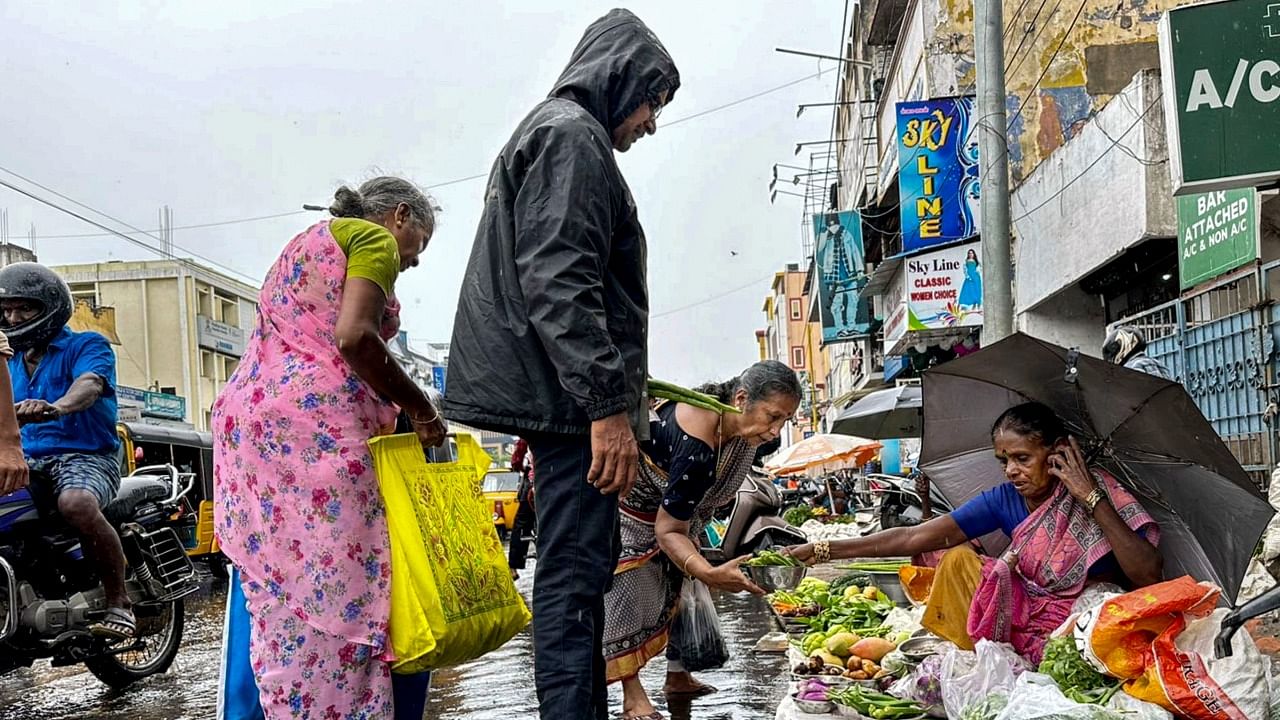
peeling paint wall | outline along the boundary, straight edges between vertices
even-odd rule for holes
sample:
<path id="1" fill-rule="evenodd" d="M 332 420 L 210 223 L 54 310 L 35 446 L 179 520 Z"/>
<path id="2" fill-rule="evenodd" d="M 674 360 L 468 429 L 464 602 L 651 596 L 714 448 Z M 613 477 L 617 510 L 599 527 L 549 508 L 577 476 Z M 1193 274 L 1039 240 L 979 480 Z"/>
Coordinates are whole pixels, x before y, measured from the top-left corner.
<path id="1" fill-rule="evenodd" d="M 1005 47 L 1010 131 L 1010 165 L 1014 186 L 1020 184 L 1046 157 L 1079 133 L 1085 124 L 1141 69 L 1158 66 L 1155 46 L 1159 17 L 1168 8 L 1186 4 L 1185 0 L 1093 0 L 1052 4 L 1004 0 L 1006 31 Z M 948 75 L 953 79 L 953 94 L 970 94 L 974 85 L 972 0 L 921 0 L 925 3 L 926 43 L 931 88 L 946 88 Z"/>

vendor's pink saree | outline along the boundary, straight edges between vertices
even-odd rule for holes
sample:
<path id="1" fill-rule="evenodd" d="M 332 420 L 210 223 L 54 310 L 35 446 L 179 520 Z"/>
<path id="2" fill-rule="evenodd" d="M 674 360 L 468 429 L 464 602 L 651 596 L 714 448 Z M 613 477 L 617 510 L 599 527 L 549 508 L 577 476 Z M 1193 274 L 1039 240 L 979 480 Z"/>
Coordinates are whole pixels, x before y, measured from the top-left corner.
<path id="1" fill-rule="evenodd" d="M 982 580 L 973 598 L 968 621 L 968 632 L 975 641 L 981 638 L 1012 644 L 1020 654 L 1035 663 L 1039 662 L 1049 635 L 1069 617 L 1073 604 L 1084 589 L 1089 568 L 1113 550 L 1109 541 L 1083 505 L 1072 496 L 1064 484 L 1059 483 L 1051 499 L 1038 508 L 1015 529 L 1009 550 L 1000 558 L 988 560 L 984 566 Z M 1125 523 L 1136 532 L 1144 530 L 1146 540 L 1156 546 L 1159 540 L 1159 531 L 1155 522 L 1133 495 L 1106 472 L 1094 469 L 1094 476 Z"/>

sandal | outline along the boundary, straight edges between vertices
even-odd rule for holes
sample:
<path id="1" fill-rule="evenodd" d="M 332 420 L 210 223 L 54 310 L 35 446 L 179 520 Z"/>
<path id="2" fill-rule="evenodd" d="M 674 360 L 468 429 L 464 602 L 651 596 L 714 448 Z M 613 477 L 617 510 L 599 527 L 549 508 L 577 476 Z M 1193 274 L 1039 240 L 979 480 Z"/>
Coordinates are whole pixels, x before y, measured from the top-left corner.
<path id="1" fill-rule="evenodd" d="M 132 612 L 123 608 L 113 607 L 107 609 L 102 620 L 90 626 L 89 630 L 94 636 L 112 641 L 120 641 L 132 639 L 136 632 L 136 619 Z"/>
<path id="2" fill-rule="evenodd" d="M 660 712 L 655 710 L 654 712 L 644 715 L 623 715 L 621 720 L 666 720 L 665 716 Z"/>

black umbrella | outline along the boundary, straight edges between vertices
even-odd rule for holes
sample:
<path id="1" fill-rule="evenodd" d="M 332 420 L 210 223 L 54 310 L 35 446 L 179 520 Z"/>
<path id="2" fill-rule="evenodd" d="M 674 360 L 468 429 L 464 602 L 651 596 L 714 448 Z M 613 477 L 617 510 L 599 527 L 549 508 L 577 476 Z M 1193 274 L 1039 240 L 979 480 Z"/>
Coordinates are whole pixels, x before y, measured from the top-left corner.
<path id="1" fill-rule="evenodd" d="M 990 429 L 996 418 L 1009 407 L 1033 399 L 1057 410 L 1092 462 L 1106 468 L 1134 493 L 1160 525 L 1165 576 L 1172 578 L 1187 574 L 1219 585 L 1234 600 L 1250 558 L 1273 510 L 1180 384 L 1115 365 L 1018 333 L 981 351 L 931 369 L 924 376 L 924 427 L 921 468 L 951 502 L 957 505 L 1006 481 L 992 451 Z"/>
<path id="2" fill-rule="evenodd" d="M 922 391 L 920 385 L 904 385 L 870 393 L 839 414 L 832 425 L 832 432 L 874 439 L 905 438 L 920 437 L 922 429 Z"/>

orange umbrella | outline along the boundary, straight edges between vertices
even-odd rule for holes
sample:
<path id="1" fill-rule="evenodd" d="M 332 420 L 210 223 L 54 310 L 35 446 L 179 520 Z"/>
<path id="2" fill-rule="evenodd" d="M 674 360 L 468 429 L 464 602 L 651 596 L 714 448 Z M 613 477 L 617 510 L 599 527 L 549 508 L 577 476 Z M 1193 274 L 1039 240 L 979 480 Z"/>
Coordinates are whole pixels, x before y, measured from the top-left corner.
<path id="1" fill-rule="evenodd" d="M 870 461 L 883 446 L 880 442 L 854 436 L 830 434 L 817 434 L 782 450 L 765 464 L 765 470 L 774 475 L 790 475 L 811 472 L 827 472 L 860 467 Z"/>

